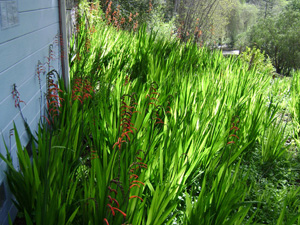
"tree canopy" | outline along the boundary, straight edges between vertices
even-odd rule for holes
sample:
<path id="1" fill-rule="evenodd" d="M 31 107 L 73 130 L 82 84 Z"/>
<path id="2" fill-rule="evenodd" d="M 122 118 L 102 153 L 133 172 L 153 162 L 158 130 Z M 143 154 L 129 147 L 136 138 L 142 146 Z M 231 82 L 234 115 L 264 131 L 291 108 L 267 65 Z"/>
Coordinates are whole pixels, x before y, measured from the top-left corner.
<path id="1" fill-rule="evenodd" d="M 250 37 L 251 45 L 254 46 L 255 45 L 266 52 L 272 59 L 274 65 L 277 73 L 289 75 L 293 69 L 300 69 L 300 2 L 299 0 L 293 0 L 288 3 L 281 13 L 275 16 L 268 16 L 264 19 L 259 21 L 253 28 Z"/>

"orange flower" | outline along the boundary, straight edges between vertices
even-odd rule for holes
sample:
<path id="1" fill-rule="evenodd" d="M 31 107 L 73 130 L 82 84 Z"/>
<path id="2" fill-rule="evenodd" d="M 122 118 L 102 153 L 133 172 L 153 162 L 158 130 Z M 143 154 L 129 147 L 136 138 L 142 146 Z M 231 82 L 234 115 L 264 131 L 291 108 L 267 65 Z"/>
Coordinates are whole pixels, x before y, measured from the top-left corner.
<path id="1" fill-rule="evenodd" d="M 115 207 L 112 207 L 113 209 L 119 211 L 124 217 L 125 218 L 127 216 L 126 213 L 125 213 L 119 209 Z"/>
<path id="2" fill-rule="evenodd" d="M 104 222 L 108 225 L 109 225 L 109 224 L 106 218 L 104 218 Z"/>
<path id="3" fill-rule="evenodd" d="M 130 197 L 128 198 L 130 199 L 135 198 L 139 198 L 143 203 L 143 199 L 141 197 L 137 196 L 132 196 Z"/>

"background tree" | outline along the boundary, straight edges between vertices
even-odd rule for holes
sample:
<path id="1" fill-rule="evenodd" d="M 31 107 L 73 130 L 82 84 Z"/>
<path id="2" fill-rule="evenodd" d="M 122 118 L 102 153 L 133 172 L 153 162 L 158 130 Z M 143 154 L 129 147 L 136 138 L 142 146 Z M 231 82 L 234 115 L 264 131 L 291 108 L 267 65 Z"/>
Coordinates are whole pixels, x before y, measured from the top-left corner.
<path id="1" fill-rule="evenodd" d="M 134 18 L 134 21 L 138 21 L 138 24 L 148 23 L 149 20 L 150 22 L 151 16 L 151 12 L 153 8 L 158 8 L 156 7 L 160 4 L 160 0 L 100 0 L 101 5 L 104 12 L 110 11 L 112 13 L 116 12 L 113 16 L 117 14 L 121 16 L 119 17 L 124 17 L 131 22 Z"/>
<path id="2" fill-rule="evenodd" d="M 178 32 L 181 40 L 186 41 L 195 35 L 195 37 L 199 39 L 201 35 L 202 41 L 208 39 L 210 35 L 209 33 L 213 31 L 210 22 L 210 20 L 216 9 L 219 2 L 219 0 L 211 0 L 213 1 L 205 0 L 182 0 L 178 3 L 177 1 L 174 8 L 175 12 L 178 16 L 178 23 L 180 24 Z"/>
<path id="3" fill-rule="evenodd" d="M 184 41 L 193 38 L 195 42 L 198 42 L 215 45 L 216 43 L 221 42 L 225 39 L 226 35 L 226 27 L 229 22 L 230 14 L 234 7 L 236 0 L 175 0 L 173 6 L 174 4 L 174 12 L 173 14 L 177 16 L 178 26 L 177 35 Z"/>
<path id="4" fill-rule="evenodd" d="M 243 2 L 236 1 L 232 10 L 229 18 L 229 22 L 227 26 L 227 32 L 228 42 L 230 46 L 238 48 L 246 46 L 249 42 L 248 37 L 248 33 L 253 25 L 256 23 L 259 11 L 258 7 L 256 5 Z"/>
<path id="5" fill-rule="evenodd" d="M 225 0 L 220 0 L 213 14 L 210 18 L 208 22 L 212 29 L 212 31 L 207 33 L 210 34 L 209 40 L 215 44 L 217 43 L 219 44 L 223 44 L 227 39 L 227 27 L 230 22 L 230 18 L 232 14 L 234 11 L 235 6 L 238 1 L 239 0 L 229 0 L 231 1 Z"/>
<path id="6" fill-rule="evenodd" d="M 277 17 L 273 16 L 269 16 L 264 19 L 260 21 L 253 27 L 250 38 L 253 47 L 255 45 L 258 47 L 271 57 L 272 61 L 277 73 L 289 75 L 293 69 L 300 69 L 300 38 L 299 40 L 300 32 L 300 0 L 291 0 L 285 8 Z"/>

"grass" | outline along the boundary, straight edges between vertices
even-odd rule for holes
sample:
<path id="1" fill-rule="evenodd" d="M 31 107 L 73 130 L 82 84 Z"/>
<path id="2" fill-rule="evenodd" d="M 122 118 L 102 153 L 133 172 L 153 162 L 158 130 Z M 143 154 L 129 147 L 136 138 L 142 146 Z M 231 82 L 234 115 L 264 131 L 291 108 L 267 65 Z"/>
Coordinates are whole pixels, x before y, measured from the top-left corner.
<path id="1" fill-rule="evenodd" d="M 71 90 L 65 90 L 61 79 L 58 88 L 50 82 L 48 97 L 48 123 L 41 124 L 37 140 L 33 145 L 33 155 L 31 160 L 20 144 L 16 134 L 20 171 L 14 169 L 9 155 L 0 157 L 9 165 L 7 175 L 11 190 L 15 194 L 17 207 L 23 214 L 27 224 L 144 224 L 148 225 L 173 224 L 300 224 L 299 194 L 299 155 L 297 135 L 299 92 L 295 83 L 300 81 L 299 74 L 295 74 L 293 82 L 276 79 L 254 68 L 250 69 L 248 63 L 236 57 L 224 58 L 220 52 L 198 47 L 192 43 L 182 44 L 175 40 L 167 40 L 156 37 L 155 33 L 147 34 L 145 26 L 135 33 L 117 30 L 100 20 L 91 20 L 86 26 L 87 13 L 82 16 L 79 29 L 71 44 L 70 56 Z M 295 140 L 293 147 L 286 145 L 286 139 Z M 290 114 L 291 122 L 287 122 L 281 115 Z"/>

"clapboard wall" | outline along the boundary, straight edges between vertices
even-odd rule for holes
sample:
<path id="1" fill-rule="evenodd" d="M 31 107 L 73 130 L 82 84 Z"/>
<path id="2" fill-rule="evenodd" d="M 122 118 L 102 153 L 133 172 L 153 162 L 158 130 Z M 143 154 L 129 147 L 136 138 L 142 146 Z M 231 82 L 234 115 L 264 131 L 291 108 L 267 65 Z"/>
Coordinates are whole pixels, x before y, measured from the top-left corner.
<path id="1" fill-rule="evenodd" d="M 60 55 L 59 20 L 59 7 L 58 0 L 0 0 L 0 6 L 10 1 L 14 1 L 17 5 L 17 22 L 11 26 L 6 26 L 4 22 L 0 23 L 0 135 L 4 138 L 4 142 L 0 136 L 0 152 L 6 156 L 5 142 L 13 159 L 14 165 L 17 169 L 18 165 L 16 154 L 16 147 L 12 131 L 13 123 L 15 123 L 23 145 L 26 146 L 28 139 L 19 109 L 15 107 L 15 101 L 12 94 L 14 84 L 20 94 L 20 99 L 27 104 L 21 103 L 21 111 L 30 127 L 33 132 L 38 129 L 38 123 L 43 114 L 45 103 L 44 94 L 46 91 L 46 75 L 47 71 L 54 69 L 61 71 Z M 8 224 L 8 213 L 14 218 L 16 214 L 16 210 L 12 203 L 11 197 L 4 172 L 6 168 L 5 164 L 0 158 L 0 224 Z M 3 21 L 4 12 L 2 8 L 0 17 Z M 48 56 L 52 50 L 51 59 Z M 40 80 L 37 76 L 40 71 Z"/>

